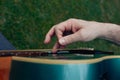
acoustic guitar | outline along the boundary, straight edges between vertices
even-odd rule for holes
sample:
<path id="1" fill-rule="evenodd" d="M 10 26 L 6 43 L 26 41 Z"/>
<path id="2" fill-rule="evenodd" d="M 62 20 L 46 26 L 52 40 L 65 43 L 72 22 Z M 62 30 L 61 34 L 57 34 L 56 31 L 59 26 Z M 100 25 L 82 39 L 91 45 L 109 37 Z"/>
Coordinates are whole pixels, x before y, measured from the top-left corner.
<path id="1" fill-rule="evenodd" d="M 50 52 L 52 51 L 46 50 L 21 50 L 5 51 L 1 51 L 0 54 L 1 57 L 5 57 L 12 56 L 11 59 L 11 63 L 9 80 L 120 80 L 120 56 L 118 55 L 114 55 L 113 52 L 109 52 L 94 50 L 82 49 L 78 49 L 80 50 L 59 50 L 54 54 Z"/>

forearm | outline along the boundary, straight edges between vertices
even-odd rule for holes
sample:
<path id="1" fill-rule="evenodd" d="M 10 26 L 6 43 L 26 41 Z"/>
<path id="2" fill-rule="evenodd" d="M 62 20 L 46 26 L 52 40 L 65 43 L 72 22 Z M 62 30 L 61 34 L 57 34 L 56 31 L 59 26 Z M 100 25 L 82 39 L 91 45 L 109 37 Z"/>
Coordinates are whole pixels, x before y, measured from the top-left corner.
<path id="1" fill-rule="evenodd" d="M 120 26 L 115 24 L 105 23 L 103 23 L 104 28 L 102 29 L 104 29 L 102 33 L 102 36 L 101 37 L 105 39 L 116 43 L 120 45 Z"/>

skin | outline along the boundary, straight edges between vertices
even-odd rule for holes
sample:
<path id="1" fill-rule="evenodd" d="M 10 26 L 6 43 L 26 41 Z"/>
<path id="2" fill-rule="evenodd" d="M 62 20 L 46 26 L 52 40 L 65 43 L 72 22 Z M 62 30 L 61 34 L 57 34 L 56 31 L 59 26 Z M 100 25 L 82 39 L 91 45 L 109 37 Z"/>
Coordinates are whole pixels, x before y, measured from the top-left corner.
<path id="1" fill-rule="evenodd" d="M 53 50 L 52 50 L 54 54 L 57 50 L 57 49 L 62 48 L 63 48 L 67 45 L 71 43 L 79 41 L 84 42 L 93 40 L 97 38 L 101 38 L 114 42 L 118 44 L 120 44 L 120 26 L 115 24 L 108 23 L 104 23 L 92 21 L 88 21 L 79 19 L 69 19 L 65 21 L 53 26 L 48 32 L 46 35 L 44 42 L 46 44 L 50 43 L 51 42 L 51 38 L 56 35 L 58 40 L 56 42 L 54 46 L 53 45 Z M 69 34 L 67 33 L 70 32 Z"/>

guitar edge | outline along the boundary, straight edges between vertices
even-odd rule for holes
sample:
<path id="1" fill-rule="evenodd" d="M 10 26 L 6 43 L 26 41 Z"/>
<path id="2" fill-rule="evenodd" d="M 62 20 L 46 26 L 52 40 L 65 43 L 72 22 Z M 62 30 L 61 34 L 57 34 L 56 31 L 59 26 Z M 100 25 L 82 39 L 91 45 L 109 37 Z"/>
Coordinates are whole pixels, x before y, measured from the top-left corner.
<path id="1" fill-rule="evenodd" d="M 0 80 L 9 80 L 9 75 L 10 71 L 11 61 L 12 57 L 0 57 Z"/>

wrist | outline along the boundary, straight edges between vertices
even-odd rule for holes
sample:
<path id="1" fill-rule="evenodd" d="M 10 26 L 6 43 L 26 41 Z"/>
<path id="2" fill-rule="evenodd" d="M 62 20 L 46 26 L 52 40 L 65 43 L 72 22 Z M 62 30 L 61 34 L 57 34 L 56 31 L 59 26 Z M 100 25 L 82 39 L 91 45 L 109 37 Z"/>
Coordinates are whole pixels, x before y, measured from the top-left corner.
<path id="1" fill-rule="evenodd" d="M 100 31 L 101 29 L 99 37 L 101 38 L 110 39 L 114 39 L 114 36 L 117 35 L 117 32 L 120 31 L 120 27 L 118 25 L 109 23 L 102 23 L 101 27 Z"/>

